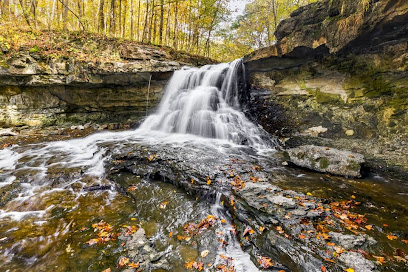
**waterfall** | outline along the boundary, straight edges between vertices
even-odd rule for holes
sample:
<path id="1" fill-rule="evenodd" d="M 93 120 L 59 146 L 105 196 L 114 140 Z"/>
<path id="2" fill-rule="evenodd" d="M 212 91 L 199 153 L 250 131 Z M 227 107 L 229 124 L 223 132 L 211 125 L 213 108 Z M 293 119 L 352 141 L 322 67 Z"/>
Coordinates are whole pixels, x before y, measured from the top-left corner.
<path id="1" fill-rule="evenodd" d="M 170 133 L 191 134 L 208 138 L 225 139 L 233 142 L 237 144 L 243 144 L 256 147 L 268 147 L 272 145 L 267 139 L 266 132 L 249 121 L 241 110 L 241 101 L 240 82 L 244 81 L 244 67 L 242 59 L 238 59 L 228 64 L 207 65 L 200 68 L 183 68 L 182 70 L 176 71 L 165 88 L 163 97 L 156 112 L 148 117 L 140 126 L 140 130 L 160 131 Z"/>

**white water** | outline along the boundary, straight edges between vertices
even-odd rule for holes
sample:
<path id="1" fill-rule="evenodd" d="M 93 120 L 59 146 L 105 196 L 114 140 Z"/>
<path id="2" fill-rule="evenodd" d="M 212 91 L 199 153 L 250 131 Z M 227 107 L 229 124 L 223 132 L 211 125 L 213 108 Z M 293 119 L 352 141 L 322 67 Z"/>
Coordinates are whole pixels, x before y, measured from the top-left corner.
<path id="1" fill-rule="evenodd" d="M 175 72 L 165 89 L 166 90 L 156 113 L 149 116 L 143 123 L 140 128 L 141 131 L 149 131 L 156 130 L 169 133 L 191 134 L 208 138 L 213 138 L 229 140 L 237 144 L 244 144 L 259 148 L 263 148 L 269 146 L 261 137 L 265 132 L 248 120 L 242 112 L 239 100 L 239 87 L 238 85 L 240 72 L 244 75 L 244 68 L 241 58 L 229 64 L 207 65 L 199 69 L 195 68 L 186 68 Z"/>
<path id="2" fill-rule="evenodd" d="M 29 179 L 21 183 L 22 189 L 18 196 L 0 210 L 0 221 L 5 220 L 22 221 L 28 218 L 41 219 L 43 223 L 49 216 L 50 206 L 46 207 L 41 204 L 47 197 L 64 190 L 73 195 L 84 194 L 84 192 L 74 192 L 69 185 L 82 182 L 81 177 L 61 182 L 56 185 L 44 182 L 44 178 L 51 172 L 72 168 L 80 168 L 83 175 L 95 177 L 97 181 L 103 179 L 105 174 L 104 163 L 108 158 L 106 154 L 106 148 L 120 149 L 125 145 L 131 143 L 144 143 L 155 144 L 170 143 L 174 146 L 199 145 L 201 149 L 205 151 L 205 146 L 220 153 L 227 153 L 229 149 L 243 144 L 258 149 L 264 149 L 274 144 L 264 140 L 265 132 L 248 120 L 242 112 L 239 97 L 239 73 L 244 74 L 242 60 L 237 60 L 229 64 L 208 65 L 201 68 L 186 68 L 175 72 L 165 89 L 164 95 L 156 113 L 148 116 L 139 129 L 134 131 L 97 133 L 84 138 L 31 145 L 22 147 L 16 146 L 0 150 L 0 188 L 19 181 L 21 177 Z M 225 229 L 223 233 L 229 233 L 227 239 L 231 242 L 221 253 L 234 258 L 233 264 L 238 271 L 259 271 L 250 260 L 250 256 L 241 249 L 236 238 Z M 221 216 L 222 210 L 218 199 L 211 211 L 217 216 Z M 227 223 L 226 228 L 231 226 L 231 222 Z"/>

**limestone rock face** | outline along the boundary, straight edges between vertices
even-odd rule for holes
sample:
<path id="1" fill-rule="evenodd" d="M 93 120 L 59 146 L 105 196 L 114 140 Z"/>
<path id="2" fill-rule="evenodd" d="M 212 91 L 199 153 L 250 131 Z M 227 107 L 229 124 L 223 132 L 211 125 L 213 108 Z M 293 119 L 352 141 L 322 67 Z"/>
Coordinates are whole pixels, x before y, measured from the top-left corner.
<path id="1" fill-rule="evenodd" d="M 154 108 L 160 100 L 163 87 L 174 71 L 185 65 L 201 65 L 210 62 L 210 60 L 182 53 L 167 51 L 151 46 L 135 44 L 124 44 L 119 47 L 120 57 L 117 61 L 86 62 L 72 58 L 51 58 L 28 52 L 17 52 L 7 59 L 1 62 L 0 69 L 0 127 L 66 125 L 83 125 L 89 122 L 106 123 L 118 122 L 133 123 L 137 122 Z"/>
<path id="2" fill-rule="evenodd" d="M 298 166 L 308 168 L 316 171 L 338 175 L 354 177 L 361 177 L 361 166 L 364 162 L 364 156 L 360 154 L 324 147 L 309 145 L 306 145 L 286 150 L 289 161 Z"/>

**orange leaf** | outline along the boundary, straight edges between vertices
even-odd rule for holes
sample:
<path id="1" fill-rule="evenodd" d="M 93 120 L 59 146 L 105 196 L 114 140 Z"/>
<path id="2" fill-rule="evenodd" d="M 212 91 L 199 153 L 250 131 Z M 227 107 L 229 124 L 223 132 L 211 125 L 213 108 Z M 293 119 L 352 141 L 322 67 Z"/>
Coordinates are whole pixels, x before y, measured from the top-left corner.
<path id="1" fill-rule="evenodd" d="M 300 239 L 305 239 L 306 237 L 306 236 L 302 234 L 300 235 L 299 236 Z"/>
<path id="2" fill-rule="evenodd" d="M 379 256 L 374 256 L 374 255 L 372 256 L 376 259 L 377 263 L 381 265 L 385 263 L 385 257 Z"/>
<path id="3" fill-rule="evenodd" d="M 139 262 L 136 263 L 132 262 L 128 264 L 129 267 L 134 268 L 139 268 Z"/>
<path id="4" fill-rule="evenodd" d="M 259 263 L 261 267 L 267 269 L 273 267 L 273 263 L 270 258 L 264 257 L 259 257 L 258 259 L 258 263 Z"/>
<path id="5" fill-rule="evenodd" d="M 327 272 L 327 270 L 325 266 L 321 266 L 321 271 L 323 272 Z"/>
<path id="6" fill-rule="evenodd" d="M 372 230 L 373 226 L 372 228 L 372 225 L 367 225 L 364 227 L 368 230 Z"/>
<path id="7" fill-rule="evenodd" d="M 388 234 L 387 237 L 389 240 L 394 240 L 398 238 L 398 237 L 391 234 Z"/>
<path id="8" fill-rule="evenodd" d="M 127 264 L 129 263 L 129 258 L 123 257 L 121 257 L 119 261 L 118 267 L 123 267 Z"/>

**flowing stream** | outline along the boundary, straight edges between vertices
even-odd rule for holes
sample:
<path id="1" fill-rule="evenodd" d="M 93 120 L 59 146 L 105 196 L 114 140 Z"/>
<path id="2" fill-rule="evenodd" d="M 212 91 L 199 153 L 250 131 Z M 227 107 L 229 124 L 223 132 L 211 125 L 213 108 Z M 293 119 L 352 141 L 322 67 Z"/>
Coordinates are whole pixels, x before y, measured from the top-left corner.
<path id="1" fill-rule="evenodd" d="M 85 231 L 96 218 L 116 225 L 133 223 L 129 219 L 134 218 L 161 247 L 172 247 L 173 240 L 168 241 L 166 230 L 176 230 L 188 222 L 210 214 L 225 220 L 226 224 L 220 224 L 212 233 L 196 242 L 200 249 L 208 248 L 216 263 L 221 261 L 220 253 L 230 257 L 237 271 L 258 271 L 247 253 L 243 252 L 235 236 L 231 234 L 231 221 L 221 207 L 219 194 L 215 203 L 204 204 L 185 196 L 181 196 L 177 188 L 136 178 L 131 181 L 143 192 L 135 203 L 113 190 L 93 192 L 87 189 L 97 186 L 115 186 L 112 181 L 106 179 L 105 162 L 110 159 L 110 150 L 120 150 L 125 145 L 198 145 L 214 150 L 210 157 L 219 152 L 227 156 L 228 150 L 242 144 L 256 148 L 268 148 L 273 146 L 273 141 L 267 139 L 266 133 L 249 121 L 240 110 L 238 74 L 243 72 L 242 60 L 237 60 L 229 64 L 210 65 L 199 68 L 186 68 L 175 72 L 164 91 L 164 95 L 156 113 L 148 116 L 138 130 L 114 133 L 100 133 L 79 139 L 10 147 L 0 151 L 0 185 L 5 196 L 0 211 L 0 246 L 0 264 L 8 270 L 37 271 L 53 266 L 57 271 L 90 269 L 95 270 L 103 268 L 104 261 L 95 263 L 98 255 L 93 248 L 84 248 L 84 238 L 89 238 L 90 232 L 82 236 L 71 232 L 81 228 Z M 190 256 L 197 257 L 197 249 L 178 246 L 173 251 L 173 269 L 182 270 L 184 261 L 188 261 Z M 171 202 L 168 207 L 173 207 L 169 215 L 163 215 L 165 210 L 154 213 L 161 202 Z M 219 248 L 216 235 L 229 242 L 227 246 Z M 143 208 L 154 202 L 148 213 Z M 72 251 L 76 258 L 69 257 Z M 107 258 L 115 255 L 111 252 Z M 59 178 L 61 173 L 67 174 Z"/>
<path id="2" fill-rule="evenodd" d="M 144 161 L 154 159 L 157 154 L 166 154 L 177 162 L 194 162 L 198 171 L 210 173 L 233 160 L 239 160 L 254 165 L 260 165 L 285 177 L 277 180 L 281 186 L 290 185 L 302 190 L 321 190 L 321 175 L 308 173 L 301 170 L 287 170 L 277 165 L 273 147 L 277 144 L 263 130 L 248 120 L 241 110 L 241 101 L 245 100 L 241 88 L 245 81 L 242 60 L 237 60 L 229 64 L 208 65 L 201 68 L 186 68 L 175 72 L 165 89 L 162 100 L 156 112 L 147 117 L 138 129 L 132 131 L 96 133 L 85 138 L 8 147 L 0 151 L 0 271 L 101 271 L 108 268 L 116 269 L 118 259 L 123 249 L 119 241 L 112 241 L 98 245 L 90 245 L 86 242 L 95 237 L 92 225 L 103 220 L 117 229 L 132 225 L 137 225 L 144 228 L 148 237 L 158 251 L 166 252 L 171 271 L 185 271 L 184 264 L 193 260 L 202 260 L 206 265 L 203 271 L 216 271 L 215 264 L 225 263 L 224 255 L 237 271 L 259 271 L 249 253 L 243 250 L 233 232 L 232 218 L 222 205 L 221 192 L 225 189 L 221 183 L 214 198 L 200 199 L 171 184 L 162 182 L 158 177 L 138 176 L 127 173 L 111 176 L 106 165 L 112 161 L 115 154 L 144 152 L 150 154 Z M 195 236 L 188 243 L 177 238 L 177 234 L 182 235 L 184 226 L 191 222 L 199 222 L 210 214 L 223 221 Z M 372 184 L 378 184 L 380 194 L 393 195 L 397 202 L 403 203 L 408 191 L 405 185 L 387 187 L 387 181 L 375 178 L 364 181 L 373 193 Z M 357 186 L 351 182 L 342 191 L 352 194 Z M 403 214 L 407 207 L 395 205 L 402 208 L 400 218 L 403 222 L 407 218 Z M 379 214 L 388 212 L 372 211 L 381 222 Z M 208 256 L 199 256 L 205 249 L 209 251 Z M 129 186 L 133 190 L 124 193 Z M 226 241 L 220 247 L 220 241 Z M 336 187 L 339 183 L 328 186 Z"/>

